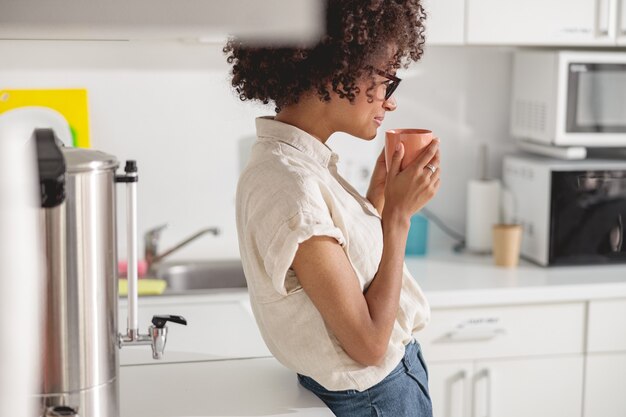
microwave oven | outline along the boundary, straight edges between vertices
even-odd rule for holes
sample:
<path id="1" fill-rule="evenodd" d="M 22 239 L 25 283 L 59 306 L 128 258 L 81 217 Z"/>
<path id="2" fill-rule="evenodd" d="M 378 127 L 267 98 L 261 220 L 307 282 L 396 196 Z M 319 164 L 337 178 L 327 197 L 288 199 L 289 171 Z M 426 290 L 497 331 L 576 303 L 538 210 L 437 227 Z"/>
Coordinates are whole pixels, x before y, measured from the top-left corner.
<path id="1" fill-rule="evenodd" d="M 626 263 L 626 160 L 601 160 L 567 161 L 535 156 L 505 156 L 503 166 L 503 183 L 509 198 L 510 221 L 521 224 L 523 229 L 521 248 L 522 257 L 543 266 L 618 263 Z"/>
<path id="2" fill-rule="evenodd" d="M 521 50 L 514 53 L 512 92 L 511 123 L 511 134 L 516 138 L 544 145 L 557 146 L 602 147 L 626 147 L 626 52 L 590 52 L 554 50 Z"/>

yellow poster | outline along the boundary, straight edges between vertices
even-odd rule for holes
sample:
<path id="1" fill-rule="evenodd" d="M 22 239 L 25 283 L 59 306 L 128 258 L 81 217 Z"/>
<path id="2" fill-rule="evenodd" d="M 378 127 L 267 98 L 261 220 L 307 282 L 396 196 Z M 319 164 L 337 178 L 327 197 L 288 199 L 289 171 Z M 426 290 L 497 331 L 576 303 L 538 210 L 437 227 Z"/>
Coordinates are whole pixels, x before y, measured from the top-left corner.
<path id="1" fill-rule="evenodd" d="M 70 127 L 73 139 L 73 146 L 86 148 L 90 147 L 89 123 L 88 112 L 87 89 L 21 89 L 19 90 L 0 90 L 0 114 L 6 111 L 21 107 L 34 106 L 38 106 L 47 107 L 55 110 L 65 117 Z"/>

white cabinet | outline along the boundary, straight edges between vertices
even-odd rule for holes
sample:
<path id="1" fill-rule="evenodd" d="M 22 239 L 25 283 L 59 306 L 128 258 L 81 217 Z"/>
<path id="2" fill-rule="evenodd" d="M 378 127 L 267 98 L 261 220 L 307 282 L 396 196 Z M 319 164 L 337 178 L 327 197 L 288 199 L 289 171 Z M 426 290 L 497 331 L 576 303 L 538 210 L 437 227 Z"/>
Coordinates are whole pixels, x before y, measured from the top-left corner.
<path id="1" fill-rule="evenodd" d="M 585 304 L 574 303 L 445 309 L 433 310 L 430 324 L 416 336 L 432 361 L 466 360 L 484 359 L 583 353 Z"/>
<path id="2" fill-rule="evenodd" d="M 441 363 L 437 362 L 429 363 L 426 357 L 429 374 L 429 390 L 433 406 L 433 415 L 439 417 L 470 417 L 472 403 L 471 398 L 471 382 L 474 368 L 472 362 L 468 361 L 459 362 Z"/>
<path id="3" fill-rule="evenodd" d="M 626 315 L 626 299 L 618 299 L 614 300 L 605 300 L 591 301 L 589 304 L 589 319 L 587 345 L 587 351 L 592 353 L 607 352 L 626 352 L 626 323 L 622 320 Z"/>
<path id="4" fill-rule="evenodd" d="M 426 26 L 426 45 L 462 45 L 464 41 L 465 15 L 465 0 L 425 0 L 423 3 L 427 15 Z"/>
<path id="5" fill-rule="evenodd" d="M 616 46 L 624 24 L 621 18 L 624 0 L 508 0 L 467 0 L 467 43 L 472 44 L 546 45 L 607 46 Z M 623 36 L 619 41 L 624 42 Z"/>
<path id="6" fill-rule="evenodd" d="M 503 416 L 508 417 L 572 417 L 581 416 L 583 384 L 583 354 L 539 358 L 484 361 L 470 361 L 429 364 L 429 386 L 434 415 L 438 417 Z M 626 376 L 621 381 L 626 382 Z M 603 414 L 591 414 L 599 416 Z"/>
<path id="7" fill-rule="evenodd" d="M 167 0 L 56 0 L 48 3 L 38 0 L 0 0 L 0 39 L 79 39 L 83 40 L 98 39 L 103 40 L 209 38 L 214 41 L 233 33 L 251 37 L 256 40 L 265 39 L 287 42 L 310 41 L 318 38 L 323 29 L 323 14 L 322 3 L 318 0 L 234 0 L 224 1 L 188 0 L 182 2 Z"/>
<path id="8" fill-rule="evenodd" d="M 624 417 L 626 414 L 626 397 L 624 394 L 624 386 L 626 386 L 626 353 L 600 354 L 589 353 L 586 362 L 585 385 L 584 417 Z"/>
<path id="9" fill-rule="evenodd" d="M 589 305 L 589 315 L 585 385 L 584 417 L 622 417 L 626 415 L 626 396 L 624 396 L 623 388 L 626 384 L 626 323 L 623 319 L 626 315 L 626 299 L 590 301 Z"/>
<path id="10" fill-rule="evenodd" d="M 433 309 L 430 325 L 417 334 L 429 369 L 429 383 L 434 415 L 442 417 L 499 416 L 514 417 L 531 415 L 537 417 L 580 417 L 582 412 L 582 398 L 584 379 L 584 358 L 585 302 L 572 303 L 448 309 Z"/>
<path id="11" fill-rule="evenodd" d="M 539 417 L 572 417 L 581 416 L 583 384 L 583 354 L 573 355 L 526 359 L 483 361 L 477 361 L 472 379 L 472 407 L 474 416 Z"/>

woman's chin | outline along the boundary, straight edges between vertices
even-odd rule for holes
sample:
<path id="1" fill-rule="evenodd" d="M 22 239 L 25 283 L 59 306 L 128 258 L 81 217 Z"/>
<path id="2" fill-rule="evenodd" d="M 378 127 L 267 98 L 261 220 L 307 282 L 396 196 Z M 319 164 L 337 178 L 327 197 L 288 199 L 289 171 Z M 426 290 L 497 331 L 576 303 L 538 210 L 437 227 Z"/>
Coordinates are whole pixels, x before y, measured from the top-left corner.
<path id="1" fill-rule="evenodd" d="M 372 132 L 363 139 L 370 141 L 376 138 L 377 134 L 377 130 L 375 130 Z"/>
<path id="2" fill-rule="evenodd" d="M 348 133 L 355 137 L 365 140 L 370 141 L 376 138 L 377 134 L 377 128 L 371 129 L 372 128 L 368 129 L 364 129 L 359 131 L 355 130 L 345 133 Z"/>

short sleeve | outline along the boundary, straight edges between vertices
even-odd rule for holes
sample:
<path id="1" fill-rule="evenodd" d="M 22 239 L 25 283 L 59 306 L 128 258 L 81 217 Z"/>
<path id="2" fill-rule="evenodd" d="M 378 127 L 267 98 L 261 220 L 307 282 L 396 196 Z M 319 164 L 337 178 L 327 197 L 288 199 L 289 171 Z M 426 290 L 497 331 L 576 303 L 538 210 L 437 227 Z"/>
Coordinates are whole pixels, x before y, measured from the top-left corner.
<path id="1" fill-rule="evenodd" d="M 345 241 L 344 236 L 341 230 L 333 224 L 331 217 L 328 213 L 312 213 L 305 211 L 299 211 L 297 214 L 288 219 L 277 227 L 276 231 L 267 248 L 264 258 L 264 263 L 266 271 L 271 278 L 273 286 L 278 293 L 282 295 L 287 295 L 287 291 L 285 285 L 285 279 L 295 257 L 299 244 L 314 236 L 328 236 L 334 238 L 341 246 L 345 246 Z"/>

